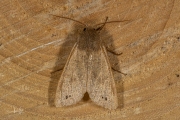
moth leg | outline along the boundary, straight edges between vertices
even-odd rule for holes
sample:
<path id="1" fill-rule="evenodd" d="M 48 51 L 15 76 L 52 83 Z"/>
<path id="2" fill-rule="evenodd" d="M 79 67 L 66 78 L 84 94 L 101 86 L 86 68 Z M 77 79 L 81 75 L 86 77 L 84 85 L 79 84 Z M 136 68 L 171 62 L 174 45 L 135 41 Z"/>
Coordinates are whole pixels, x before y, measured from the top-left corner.
<path id="1" fill-rule="evenodd" d="M 122 55 L 123 53 L 121 51 L 121 53 L 114 51 L 107 47 L 106 46 L 106 50 L 111 53 L 115 55 Z"/>
<path id="2" fill-rule="evenodd" d="M 120 55 L 124 53 L 120 52 L 122 53 L 118 53 L 112 50 L 108 47 L 106 47 L 106 50 L 112 54 L 116 55 Z M 111 69 L 124 75 L 128 75 L 125 73 L 121 72 L 121 71 L 114 68 L 114 64 L 113 67 L 111 65 Z"/>
<path id="3" fill-rule="evenodd" d="M 58 69 L 54 71 L 51 72 L 51 74 L 58 72 L 63 70 L 63 68 L 59 68 L 61 69 Z"/>
<path id="4" fill-rule="evenodd" d="M 114 68 L 115 67 L 110 67 L 113 68 L 111 69 L 122 74 L 126 76 L 128 74 L 121 72 L 121 71 Z"/>

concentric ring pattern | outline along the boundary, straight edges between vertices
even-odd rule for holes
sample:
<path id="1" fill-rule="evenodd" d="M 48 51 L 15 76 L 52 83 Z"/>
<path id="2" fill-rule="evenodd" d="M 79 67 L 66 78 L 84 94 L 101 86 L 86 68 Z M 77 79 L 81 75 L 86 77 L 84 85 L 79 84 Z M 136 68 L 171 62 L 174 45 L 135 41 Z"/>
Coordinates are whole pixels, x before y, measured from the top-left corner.
<path id="1" fill-rule="evenodd" d="M 83 120 L 87 119 L 92 120 L 98 119 L 129 120 L 143 120 L 160 119 L 175 120 L 180 119 L 180 55 L 180 0 L 162 0 L 158 1 L 154 0 L 110 0 L 25 0 L 1 0 L 0 3 L 0 109 L 0 119 L 10 120 L 23 119 L 40 119 L 44 120 L 53 119 L 79 119 Z M 65 16 L 82 22 L 89 25 L 95 25 L 103 22 L 108 15 L 108 21 L 125 21 L 108 23 L 102 31 L 101 38 L 109 50 L 108 55 L 115 80 L 118 94 L 119 105 L 118 109 L 110 111 L 96 105 L 90 100 L 86 94 L 82 101 L 76 105 L 57 109 L 54 105 L 54 100 L 57 84 L 63 68 L 73 45 L 78 37 L 78 33 L 82 30 L 82 26 L 75 22 L 70 20 L 54 17 L 53 15 Z M 118 70 L 128 74 L 125 76 L 119 73 Z M 119 53 L 124 53 L 121 55 L 115 55 L 114 52 Z"/>

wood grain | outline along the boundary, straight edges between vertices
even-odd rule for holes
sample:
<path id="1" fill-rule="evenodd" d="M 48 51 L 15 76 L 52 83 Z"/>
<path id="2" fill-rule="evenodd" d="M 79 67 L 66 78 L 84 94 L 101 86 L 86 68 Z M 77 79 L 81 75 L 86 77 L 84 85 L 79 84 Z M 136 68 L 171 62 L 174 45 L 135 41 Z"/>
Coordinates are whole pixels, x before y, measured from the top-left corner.
<path id="1" fill-rule="evenodd" d="M 34 119 L 46 120 L 53 119 L 57 119 L 96 120 L 111 120 L 154 120 L 158 119 L 167 120 L 176 120 L 180 119 L 180 44 L 180 14 L 179 0 L 113 0 L 83 0 L 79 1 L 55 0 L 2 0 L 0 3 L 0 109 L 0 118 L 5 120 Z M 116 82 L 119 102 L 119 106 L 117 110 L 110 111 L 97 106 L 89 99 L 87 93 L 81 102 L 73 106 L 62 108 L 56 108 L 54 105 L 54 100 L 57 83 L 68 56 L 75 41 L 77 33 L 81 28 L 76 26 L 73 21 L 66 20 L 53 17 L 51 14 L 69 17 L 80 21 L 84 23 L 94 25 L 104 21 L 107 15 L 110 21 L 119 20 L 130 20 L 126 22 L 107 24 L 104 29 L 106 34 L 102 34 L 102 38 L 106 43 L 109 48 L 117 52 L 122 52 L 122 55 L 116 56 L 110 53 L 108 55 L 111 64 L 115 69 L 119 69 L 128 75 L 124 76 L 113 70 L 113 72 Z"/>

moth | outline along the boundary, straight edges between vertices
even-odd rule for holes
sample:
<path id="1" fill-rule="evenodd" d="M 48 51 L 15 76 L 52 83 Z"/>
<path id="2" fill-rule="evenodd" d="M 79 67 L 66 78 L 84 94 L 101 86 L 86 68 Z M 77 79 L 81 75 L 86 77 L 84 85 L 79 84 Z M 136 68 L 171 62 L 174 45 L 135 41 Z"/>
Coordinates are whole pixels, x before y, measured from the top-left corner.
<path id="1" fill-rule="evenodd" d="M 57 87 L 55 99 L 55 105 L 56 107 L 60 107 L 67 106 L 75 104 L 81 100 L 86 92 L 88 93 L 91 100 L 98 105 L 108 109 L 116 109 L 118 106 L 118 101 L 116 88 L 114 78 L 112 73 L 110 64 L 107 56 L 107 52 L 105 46 L 104 46 L 99 34 L 101 30 L 107 22 L 107 17 L 106 20 L 103 24 L 103 25 L 97 28 L 92 27 L 85 25 L 85 24 L 75 20 L 71 19 L 72 20 L 78 22 L 83 25 L 85 26 L 78 38 L 70 53 L 70 54 L 63 70 L 59 81 Z M 62 18 L 70 19 L 71 18 L 61 17 Z"/>

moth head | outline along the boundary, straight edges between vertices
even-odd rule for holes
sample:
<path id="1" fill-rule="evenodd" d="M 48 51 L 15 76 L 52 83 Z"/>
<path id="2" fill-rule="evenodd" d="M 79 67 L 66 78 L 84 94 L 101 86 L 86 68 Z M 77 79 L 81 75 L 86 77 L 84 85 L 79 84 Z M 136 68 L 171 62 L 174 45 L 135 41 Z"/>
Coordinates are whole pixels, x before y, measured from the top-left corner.
<path id="1" fill-rule="evenodd" d="M 86 31 L 90 32 L 91 31 L 92 32 L 99 31 L 94 28 L 90 27 L 85 27 L 84 29 L 83 27 L 83 32 L 88 32 Z"/>

